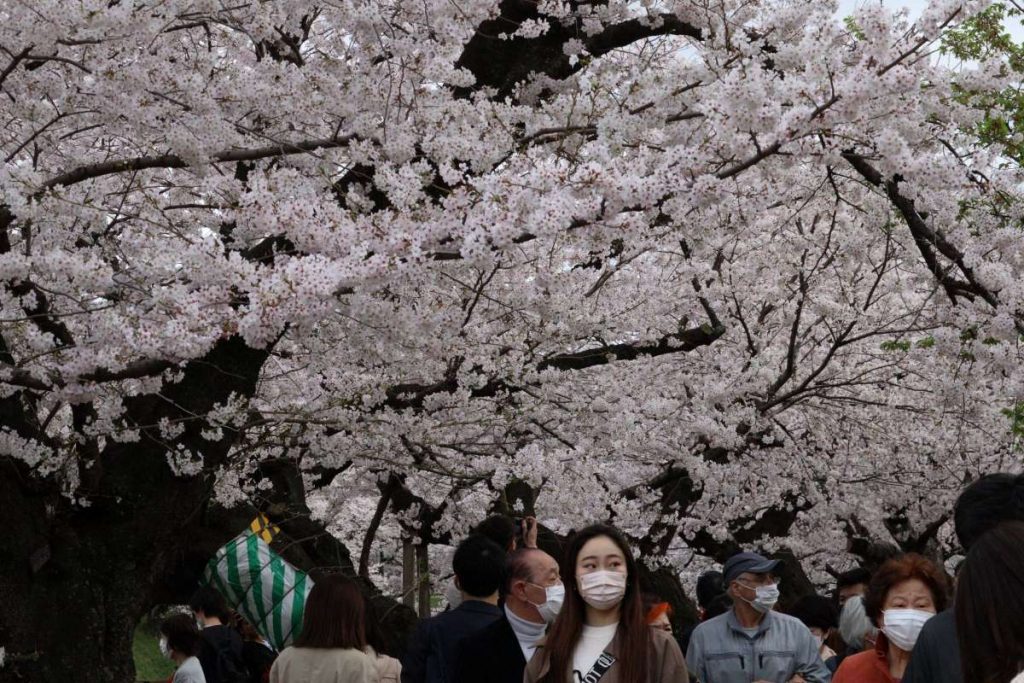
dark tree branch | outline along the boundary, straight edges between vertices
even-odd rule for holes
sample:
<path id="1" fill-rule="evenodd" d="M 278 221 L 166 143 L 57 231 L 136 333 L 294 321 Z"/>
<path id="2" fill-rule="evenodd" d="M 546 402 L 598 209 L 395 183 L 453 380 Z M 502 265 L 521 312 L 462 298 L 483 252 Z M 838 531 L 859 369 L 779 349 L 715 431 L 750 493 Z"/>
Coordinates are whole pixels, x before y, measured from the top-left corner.
<path id="1" fill-rule="evenodd" d="M 571 353 L 564 353 L 549 357 L 539 363 L 537 369 L 578 370 L 607 364 L 614 361 L 625 360 L 635 360 L 642 357 L 655 357 L 671 353 L 686 352 L 714 343 L 726 332 L 722 325 L 706 325 L 667 335 L 653 342 L 613 344 Z"/>
<path id="2" fill-rule="evenodd" d="M 177 155 L 167 154 L 166 155 L 139 157 L 84 165 L 49 179 L 41 185 L 41 192 L 60 186 L 68 186 L 91 179 L 125 172 L 156 168 L 187 168 L 190 164 Z M 224 150 L 210 154 L 209 163 L 248 161 L 294 154 L 306 153 L 318 150 L 342 147 L 356 139 L 355 134 L 346 136 L 310 140 L 291 143 L 285 142 L 261 148 Z"/>
<path id="3" fill-rule="evenodd" d="M 998 308 L 1000 304 L 997 293 L 989 289 L 978 280 L 973 270 L 964 263 L 964 254 L 941 233 L 927 224 L 926 215 L 916 209 L 914 201 L 900 192 L 899 187 L 902 178 L 897 175 L 890 179 L 884 179 L 881 174 L 864 156 L 848 151 L 842 155 L 860 175 L 870 184 L 883 189 L 890 201 L 907 223 L 916 244 L 932 274 L 945 290 L 951 301 L 955 304 L 958 296 L 970 299 L 977 295 L 994 308 Z M 953 278 L 938 261 L 936 251 L 954 264 L 967 282 Z M 1024 333 L 1024 323 L 1017 317 L 1017 325 Z"/>
<path id="4" fill-rule="evenodd" d="M 369 568 L 371 551 L 374 538 L 389 504 L 394 490 L 398 483 L 396 476 L 392 473 L 386 484 L 382 487 L 381 495 L 374 513 L 365 532 L 359 560 L 358 575 L 369 580 Z"/>
<path id="5" fill-rule="evenodd" d="M 540 73 L 555 79 L 564 79 L 584 67 L 585 59 L 573 64 L 562 48 L 570 40 L 582 37 L 584 46 L 591 55 L 598 57 L 642 39 L 663 35 L 683 35 L 698 39 L 702 38 L 700 30 L 682 21 L 673 14 L 664 14 L 649 24 L 636 19 L 607 27 L 597 35 L 586 36 L 579 21 L 566 26 L 539 12 L 535 0 L 503 0 L 499 7 L 499 16 L 481 24 L 457 61 L 457 67 L 468 69 L 476 78 L 475 86 L 455 89 L 459 97 L 468 97 L 482 88 L 495 88 L 494 100 L 502 100 L 511 95 L 518 84 Z M 498 35 L 515 33 L 521 24 L 530 20 L 548 22 L 547 31 L 542 35 L 532 38 L 499 39 Z"/>

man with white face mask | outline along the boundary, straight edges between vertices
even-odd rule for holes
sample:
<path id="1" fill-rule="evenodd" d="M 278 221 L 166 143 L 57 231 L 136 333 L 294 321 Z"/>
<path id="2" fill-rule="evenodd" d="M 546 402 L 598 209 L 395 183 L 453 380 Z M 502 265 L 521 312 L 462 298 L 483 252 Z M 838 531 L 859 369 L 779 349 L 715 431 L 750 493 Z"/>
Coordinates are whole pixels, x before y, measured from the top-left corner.
<path id="1" fill-rule="evenodd" d="M 565 589 L 560 579 L 558 562 L 552 557 L 539 549 L 523 548 L 510 554 L 506 563 L 506 581 L 503 589 L 504 605 L 504 616 L 489 626 L 463 640 L 457 657 L 458 667 L 452 683 L 476 683 L 480 681 L 491 683 L 521 683 L 526 664 L 533 655 L 537 642 L 543 637 L 549 624 L 554 621 L 562 605 Z"/>
<path id="2" fill-rule="evenodd" d="M 807 627 L 796 618 L 772 611 L 779 597 L 778 583 L 775 573 L 780 563 L 751 552 L 742 552 L 731 557 L 723 566 L 723 576 L 727 591 L 733 601 L 733 608 L 724 614 L 702 623 L 694 630 L 686 656 L 688 666 L 702 683 L 785 683 L 804 681 L 808 683 L 828 683 L 831 677 L 820 657 L 818 643 Z"/>

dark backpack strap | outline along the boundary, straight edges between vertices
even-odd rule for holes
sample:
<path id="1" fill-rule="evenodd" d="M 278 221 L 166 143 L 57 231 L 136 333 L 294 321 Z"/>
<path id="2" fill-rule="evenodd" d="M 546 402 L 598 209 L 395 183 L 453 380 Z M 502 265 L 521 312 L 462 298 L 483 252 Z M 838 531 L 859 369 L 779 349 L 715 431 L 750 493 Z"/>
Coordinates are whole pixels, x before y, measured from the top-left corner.
<path id="1" fill-rule="evenodd" d="M 616 657 L 604 650 L 595 663 L 589 671 L 582 677 L 582 683 L 597 683 L 607 672 L 616 661 Z"/>

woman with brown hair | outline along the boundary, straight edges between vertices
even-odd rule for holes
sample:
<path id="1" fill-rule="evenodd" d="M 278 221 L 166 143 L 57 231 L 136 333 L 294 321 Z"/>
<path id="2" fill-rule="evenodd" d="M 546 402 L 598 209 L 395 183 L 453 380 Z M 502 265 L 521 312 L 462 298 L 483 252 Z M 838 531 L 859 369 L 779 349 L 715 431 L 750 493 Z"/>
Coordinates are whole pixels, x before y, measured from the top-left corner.
<path id="1" fill-rule="evenodd" d="M 365 607 L 362 595 L 354 582 L 340 575 L 329 575 L 317 580 L 307 599 L 301 632 L 292 647 L 285 649 L 275 661 L 270 673 L 270 683 L 378 683 L 376 661 L 365 653 L 367 645 L 365 633 Z"/>
<path id="2" fill-rule="evenodd" d="M 566 582 L 566 593 L 563 606 L 545 639 L 540 642 L 526 669 L 525 683 L 574 683 L 581 680 L 609 683 L 681 683 L 688 680 L 685 662 L 677 644 L 668 633 L 650 628 L 646 622 L 636 565 L 627 542 L 617 529 L 604 525 L 594 525 L 581 530 L 572 539 L 565 558 L 561 576 L 573 578 Z"/>
<path id="3" fill-rule="evenodd" d="M 871 579 L 863 602 L 867 616 L 880 629 L 874 648 L 848 657 L 840 665 L 833 678 L 833 683 L 898 683 L 902 679 L 918 636 L 924 624 L 938 612 L 946 609 L 949 589 L 948 581 L 942 569 L 932 561 L 918 554 L 909 553 L 887 560 Z"/>
<path id="4" fill-rule="evenodd" d="M 986 533 L 972 546 L 958 576 L 955 611 L 964 680 L 971 683 L 1024 683 L 1024 522 L 1006 522 Z"/>

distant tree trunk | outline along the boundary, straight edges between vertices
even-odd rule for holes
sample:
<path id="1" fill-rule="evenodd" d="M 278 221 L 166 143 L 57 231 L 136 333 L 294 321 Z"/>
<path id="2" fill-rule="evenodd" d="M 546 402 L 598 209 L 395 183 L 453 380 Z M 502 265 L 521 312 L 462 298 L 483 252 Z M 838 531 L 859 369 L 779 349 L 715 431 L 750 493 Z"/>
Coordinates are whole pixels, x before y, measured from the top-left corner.
<path id="1" fill-rule="evenodd" d="M 415 547 L 409 538 L 403 538 L 402 544 L 403 550 L 403 584 L 402 601 L 405 606 L 411 609 L 415 609 L 416 603 L 416 593 L 418 585 L 415 552 Z"/>
<path id="2" fill-rule="evenodd" d="M 284 534 L 271 545 L 279 550 L 284 558 L 300 569 L 311 572 L 314 582 L 319 572 L 342 573 L 359 583 L 365 597 L 373 601 L 386 641 L 385 654 L 400 656 L 416 623 L 416 614 L 402 603 L 384 595 L 367 579 L 359 577 L 347 547 L 330 533 L 320 521 L 313 519 L 307 504 L 302 474 L 294 461 L 276 460 L 261 465 L 261 471 L 273 484 L 267 497 L 259 503 L 260 509 Z"/>
<path id="3" fill-rule="evenodd" d="M 429 570 L 428 545 L 424 542 L 416 546 L 416 556 L 419 581 L 418 602 L 418 613 L 420 618 L 429 618 L 431 615 L 431 607 L 430 603 L 431 591 L 431 584 Z"/>

